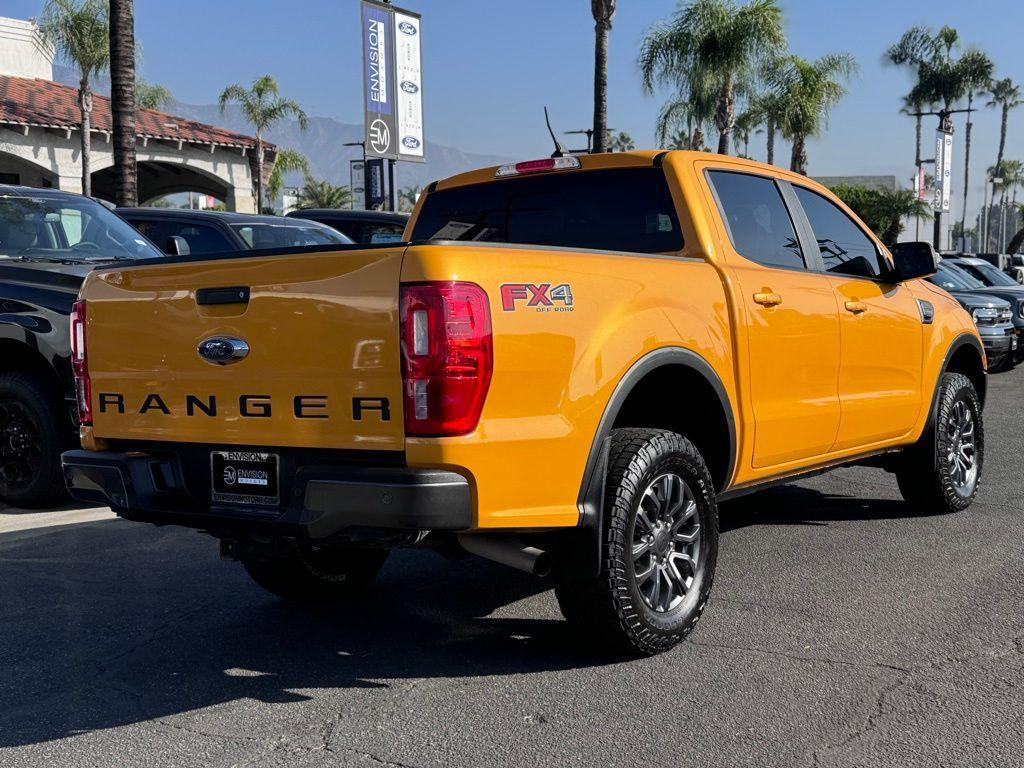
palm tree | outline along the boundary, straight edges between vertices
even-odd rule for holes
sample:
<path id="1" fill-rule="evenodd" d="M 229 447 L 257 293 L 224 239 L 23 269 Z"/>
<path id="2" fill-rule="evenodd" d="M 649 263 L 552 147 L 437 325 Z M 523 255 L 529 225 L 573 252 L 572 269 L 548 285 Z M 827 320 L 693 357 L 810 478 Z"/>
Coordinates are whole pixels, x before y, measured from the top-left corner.
<path id="1" fill-rule="evenodd" d="M 1010 110 L 1015 108 L 1023 103 L 1022 98 L 1021 87 L 1014 84 L 1010 78 L 1005 78 L 992 83 L 989 92 L 992 98 L 985 105 L 991 108 L 999 107 L 1001 111 L 1001 128 L 995 169 L 999 169 L 1003 161 L 1007 131 L 1008 115 Z"/>
<path id="2" fill-rule="evenodd" d="M 716 94 L 708 85 L 707 81 L 701 79 L 698 73 L 693 73 L 687 80 L 687 90 L 665 104 L 659 114 L 656 124 L 656 137 L 658 145 L 665 146 L 669 133 L 684 127 L 688 138 L 682 148 L 701 151 L 705 148 L 705 129 L 713 123 L 716 101 Z"/>
<path id="3" fill-rule="evenodd" d="M 607 110 L 607 81 L 608 41 L 616 6 L 616 0 L 591 0 L 591 9 L 595 24 L 595 65 L 594 88 L 594 137 L 593 152 L 606 152 L 608 147 Z"/>
<path id="4" fill-rule="evenodd" d="M 302 172 L 307 178 L 310 170 L 308 160 L 302 153 L 292 149 L 278 149 L 273 168 L 268 178 L 266 189 L 266 195 L 271 201 L 276 200 L 283 187 L 285 175 L 294 172 Z"/>
<path id="5" fill-rule="evenodd" d="M 691 149 L 691 136 L 689 132 L 683 129 L 680 129 L 670 136 L 664 136 L 663 140 L 659 140 L 658 145 L 668 149 L 675 149 L 680 150 Z"/>
<path id="6" fill-rule="evenodd" d="M 317 180 L 306 174 L 304 187 L 299 192 L 298 207 L 303 208 L 343 208 L 350 204 L 352 197 L 351 189 L 346 186 L 336 186 L 325 180 Z"/>
<path id="7" fill-rule="evenodd" d="M 106 0 L 46 0 L 39 23 L 40 35 L 57 49 L 64 60 L 78 70 L 79 80 L 78 98 L 81 115 L 81 138 L 82 190 L 85 195 L 91 194 L 91 153 L 90 149 L 92 98 L 91 82 L 94 77 L 108 68 L 110 60 L 108 8 Z"/>
<path id="8" fill-rule="evenodd" d="M 643 39 L 639 60 L 644 89 L 650 94 L 658 83 L 675 86 L 682 100 L 691 98 L 694 83 L 699 83 L 699 90 L 712 89 L 717 95 L 714 121 L 719 133 L 718 153 L 728 154 L 730 137 L 735 123 L 737 90 L 754 81 L 759 68 L 785 47 L 785 39 L 781 9 L 775 0 L 755 0 L 740 6 L 732 0 L 694 0 L 689 4 L 681 7 L 669 21 L 656 24 Z"/>
<path id="9" fill-rule="evenodd" d="M 1006 206 L 1006 195 L 1008 191 L 1016 195 L 1015 188 L 1024 182 L 1024 161 L 1004 159 L 998 168 L 994 167 L 989 169 L 989 173 L 1001 180 L 997 186 L 1000 191 L 1000 197 L 998 205 L 999 215 L 995 246 L 997 250 L 1001 249 L 1005 234 L 1003 230 L 1007 213 Z"/>
<path id="10" fill-rule="evenodd" d="M 775 137 L 786 106 L 785 100 L 777 94 L 770 92 L 765 92 L 756 95 L 750 101 L 748 109 L 756 118 L 757 123 L 765 125 L 766 141 L 766 162 L 771 165 L 774 163 Z"/>
<path id="11" fill-rule="evenodd" d="M 751 133 L 761 125 L 762 121 L 760 113 L 754 108 L 748 108 L 737 116 L 734 130 L 735 132 L 737 148 L 741 143 L 743 147 L 742 157 L 750 158 L 749 145 Z"/>
<path id="12" fill-rule="evenodd" d="M 226 109 L 227 105 L 233 103 L 239 104 L 246 119 L 255 129 L 256 139 L 256 170 L 255 187 L 257 211 L 262 211 L 263 204 L 264 134 L 276 123 L 290 116 L 297 120 L 300 130 L 306 130 L 308 123 L 306 114 L 298 103 L 280 95 L 277 83 L 271 75 L 265 75 L 255 80 L 248 90 L 237 84 L 229 86 L 222 91 L 219 98 L 219 104 L 222 114 Z"/>
<path id="13" fill-rule="evenodd" d="M 149 83 L 141 78 L 137 78 L 135 86 L 136 103 L 139 109 L 157 110 L 161 110 L 170 104 L 173 100 L 173 96 L 170 90 L 162 85 Z"/>
<path id="14" fill-rule="evenodd" d="M 911 218 L 923 219 L 931 217 L 931 209 L 929 203 L 919 198 L 914 190 L 904 189 L 888 190 L 877 190 L 877 196 L 874 204 L 879 218 L 888 222 L 880 235 L 884 244 L 890 247 L 896 244 L 903 229 L 903 220 Z"/>
<path id="15" fill-rule="evenodd" d="M 635 143 L 629 134 L 625 132 L 620 132 L 609 139 L 607 150 L 613 152 L 628 152 L 636 149 Z"/>
<path id="16" fill-rule="evenodd" d="M 858 69 L 855 59 L 850 54 L 841 53 L 826 55 L 814 61 L 808 61 L 796 55 L 787 56 L 780 60 L 767 75 L 767 79 L 775 93 L 783 102 L 783 109 L 779 121 L 779 128 L 783 136 L 792 142 L 790 169 L 801 174 L 807 174 L 807 154 L 806 141 L 808 137 L 816 136 L 827 121 L 829 110 L 846 94 L 846 87 L 839 81 L 849 79 Z"/>
<path id="17" fill-rule="evenodd" d="M 115 202 L 120 206 L 136 206 L 138 201 L 135 116 L 136 54 L 134 34 L 134 15 L 133 0 L 109 0 L 109 40 L 112 128 L 115 182 Z"/>
<path id="18" fill-rule="evenodd" d="M 970 163 L 973 101 L 976 91 L 989 87 L 994 69 L 994 64 L 985 54 L 978 51 L 969 51 L 961 57 L 959 66 L 962 70 L 967 96 L 967 119 L 965 129 L 965 170 L 963 196 L 963 201 L 960 224 L 961 232 L 965 226 L 968 193 L 970 182 Z"/>

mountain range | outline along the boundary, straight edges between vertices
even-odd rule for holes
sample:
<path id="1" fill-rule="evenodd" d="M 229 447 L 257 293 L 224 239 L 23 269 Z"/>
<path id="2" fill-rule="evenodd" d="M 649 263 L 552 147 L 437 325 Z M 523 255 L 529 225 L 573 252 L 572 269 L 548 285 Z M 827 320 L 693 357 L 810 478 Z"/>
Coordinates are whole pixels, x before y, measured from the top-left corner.
<path id="1" fill-rule="evenodd" d="M 301 131 L 296 120 L 283 120 L 272 128 L 265 138 L 279 147 L 293 149 L 305 155 L 309 162 L 312 176 L 339 185 L 349 185 L 349 161 L 361 157 L 360 147 L 344 147 L 345 142 L 354 142 L 363 140 L 363 126 L 356 124 L 344 123 L 329 117 L 309 117 L 307 131 Z M 476 168 L 500 164 L 510 161 L 505 157 L 467 153 L 455 148 L 428 141 L 426 145 L 426 163 L 402 162 L 396 165 L 396 187 L 425 186 L 431 181 Z M 246 122 L 239 107 L 230 104 L 223 113 L 217 104 L 198 105 L 175 101 L 161 111 L 251 135 L 253 130 Z M 70 68 L 58 65 L 54 67 L 55 81 L 77 88 L 77 74 Z M 109 79 L 101 78 L 94 83 L 95 93 L 109 95 Z M 292 173 L 285 183 L 292 185 L 301 184 L 301 176 Z"/>

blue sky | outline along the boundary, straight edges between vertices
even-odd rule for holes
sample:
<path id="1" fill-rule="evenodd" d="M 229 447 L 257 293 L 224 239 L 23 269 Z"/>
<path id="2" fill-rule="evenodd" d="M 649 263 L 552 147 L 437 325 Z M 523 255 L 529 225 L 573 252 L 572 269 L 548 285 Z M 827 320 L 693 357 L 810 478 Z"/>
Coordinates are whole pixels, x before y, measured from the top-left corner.
<path id="1" fill-rule="evenodd" d="M 550 144 L 543 127 L 542 106 L 548 104 L 557 129 L 586 128 L 592 116 L 593 24 L 588 0 L 406 0 L 405 6 L 424 14 L 426 126 L 429 139 L 473 152 L 528 157 L 547 154 Z M 291 3 L 231 0 L 139 0 L 136 4 L 137 37 L 143 49 L 143 73 L 148 81 L 164 84 L 183 102 L 211 103 L 225 84 L 250 81 L 268 71 L 276 77 L 285 93 L 301 102 L 309 113 L 355 123 L 361 120 L 357 0 L 306 0 Z M 965 42 L 982 47 L 995 61 L 998 75 L 1024 82 L 1024 54 L 1019 36 L 1024 25 L 1024 6 L 1017 0 L 985 0 L 973 3 L 949 0 L 783 0 L 791 50 L 808 58 L 839 50 L 855 54 L 862 68 L 843 102 L 833 112 L 828 131 L 810 144 L 810 172 L 815 175 L 895 173 L 908 179 L 913 173 L 913 120 L 898 114 L 901 96 L 909 87 L 910 75 L 881 63 L 882 52 L 911 24 L 956 26 Z M 641 92 L 635 59 L 644 30 L 676 9 L 676 0 L 620 0 L 610 41 L 609 125 L 630 133 L 641 148 L 654 145 L 654 119 L 665 94 L 649 97 Z M 982 168 L 994 163 L 998 133 L 998 112 L 984 109 L 975 117 L 971 208 L 980 201 Z M 1007 156 L 1024 159 L 1024 109 L 1011 114 Z M 26 18 L 39 14 L 42 0 L 4 0 L 3 15 Z M 955 191 L 962 190 L 963 117 L 957 119 Z M 764 137 L 752 141 L 752 155 L 764 159 Z M 926 139 L 935 127 L 926 122 Z"/>

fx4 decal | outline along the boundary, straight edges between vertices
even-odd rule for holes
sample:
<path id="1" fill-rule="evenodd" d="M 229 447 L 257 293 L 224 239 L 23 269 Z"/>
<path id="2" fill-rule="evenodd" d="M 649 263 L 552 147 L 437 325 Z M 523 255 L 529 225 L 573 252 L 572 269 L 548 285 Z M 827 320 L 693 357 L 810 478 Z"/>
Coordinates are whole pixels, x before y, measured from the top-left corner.
<path id="1" fill-rule="evenodd" d="M 503 311 L 509 312 L 517 310 L 517 302 L 525 302 L 525 306 L 542 312 L 546 311 L 567 312 L 573 311 L 573 297 L 570 284 L 565 283 L 552 286 L 551 283 L 536 284 L 520 283 L 505 283 L 500 286 L 500 291 Z"/>

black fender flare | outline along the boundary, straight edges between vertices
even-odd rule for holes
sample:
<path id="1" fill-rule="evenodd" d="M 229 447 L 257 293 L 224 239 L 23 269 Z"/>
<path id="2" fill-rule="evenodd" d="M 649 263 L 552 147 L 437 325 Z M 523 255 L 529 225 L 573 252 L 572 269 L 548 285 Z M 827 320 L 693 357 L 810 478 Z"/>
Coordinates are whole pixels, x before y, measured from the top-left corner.
<path id="1" fill-rule="evenodd" d="M 939 394 L 942 376 L 947 372 L 950 362 L 954 354 L 965 345 L 973 347 L 978 353 L 980 359 L 985 359 L 984 349 L 982 344 L 974 334 L 964 332 L 955 337 L 947 349 L 933 387 L 933 393 L 930 404 L 928 417 L 921 438 L 927 436 L 934 427 L 937 419 Z M 979 399 L 984 407 L 986 395 L 986 389 L 983 378 L 983 385 L 978 394 Z M 983 369 L 983 376 L 988 374 Z"/>
<path id="2" fill-rule="evenodd" d="M 601 552 L 601 528 L 603 512 L 604 485 L 612 426 L 631 391 L 646 375 L 659 368 L 672 365 L 686 367 L 700 375 L 712 388 L 718 397 L 728 425 L 729 461 L 725 476 L 727 484 L 735 469 L 737 445 L 735 420 L 728 394 L 719 376 L 712 366 L 698 353 L 682 347 L 662 347 L 646 354 L 634 363 L 620 379 L 605 407 L 590 449 L 578 497 L 579 526 L 589 531 L 592 535 L 587 537 L 589 557 L 597 556 L 594 561 L 599 569 Z"/>

